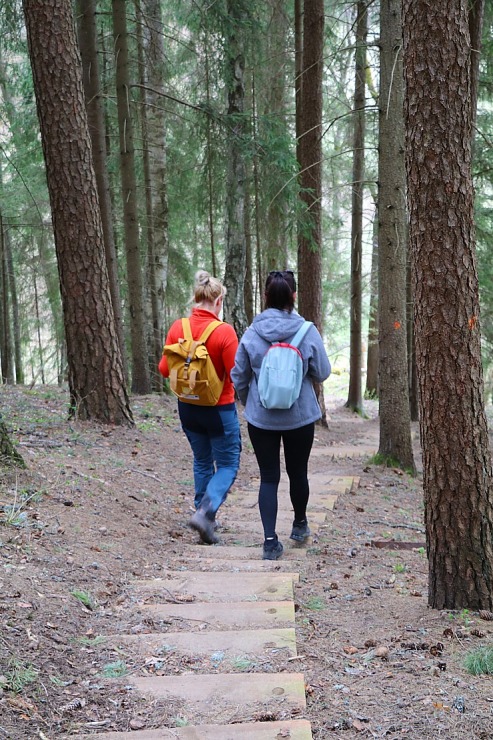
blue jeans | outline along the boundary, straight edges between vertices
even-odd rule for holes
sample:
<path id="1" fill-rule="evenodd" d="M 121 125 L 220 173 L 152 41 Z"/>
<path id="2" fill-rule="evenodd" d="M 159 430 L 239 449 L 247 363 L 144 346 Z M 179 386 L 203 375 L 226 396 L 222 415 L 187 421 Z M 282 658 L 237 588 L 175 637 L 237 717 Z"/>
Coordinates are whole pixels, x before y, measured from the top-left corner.
<path id="1" fill-rule="evenodd" d="M 194 455 L 193 471 L 194 475 L 195 496 L 194 501 L 195 507 L 203 509 L 209 519 L 213 520 L 218 509 L 225 500 L 239 469 L 241 446 L 241 436 L 236 406 L 234 403 L 221 406 L 209 407 L 200 406 L 178 402 L 181 423 Z"/>

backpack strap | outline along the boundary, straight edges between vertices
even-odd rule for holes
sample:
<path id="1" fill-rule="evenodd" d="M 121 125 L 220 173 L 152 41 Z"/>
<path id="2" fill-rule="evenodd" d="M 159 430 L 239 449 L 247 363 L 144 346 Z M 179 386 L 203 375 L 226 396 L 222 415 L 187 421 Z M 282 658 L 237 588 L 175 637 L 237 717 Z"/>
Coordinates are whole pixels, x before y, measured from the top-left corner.
<path id="1" fill-rule="evenodd" d="M 214 330 L 224 322 L 217 320 L 211 322 L 206 328 L 200 337 L 197 341 L 201 343 L 205 343 Z"/>
<path id="2" fill-rule="evenodd" d="M 313 324 L 311 321 L 305 321 L 304 323 L 290 341 L 289 343 L 297 348 L 305 335 L 308 330 Z"/>

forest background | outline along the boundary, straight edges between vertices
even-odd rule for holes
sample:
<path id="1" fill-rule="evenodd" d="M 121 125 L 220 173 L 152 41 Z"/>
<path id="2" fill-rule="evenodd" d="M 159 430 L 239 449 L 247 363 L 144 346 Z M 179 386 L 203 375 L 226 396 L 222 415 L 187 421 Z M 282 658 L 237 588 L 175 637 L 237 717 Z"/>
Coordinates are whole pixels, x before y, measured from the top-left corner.
<path id="1" fill-rule="evenodd" d="M 228 105 L 228 62 L 231 56 L 227 3 L 126 2 L 125 7 L 129 50 L 128 70 L 134 141 L 137 221 L 148 335 L 152 334 L 151 258 L 156 264 L 161 320 L 160 345 L 166 325 L 189 308 L 194 271 L 200 266 L 224 278 L 225 268 Z M 17 2 L 2 3 L 0 47 L 2 280 L 1 344 L 2 382 L 55 383 L 64 378 L 66 363 L 63 320 L 48 191 L 22 11 Z M 235 115 L 242 119 L 241 153 L 245 167 L 245 241 L 248 263 L 247 289 L 252 292 L 250 312 L 261 309 L 262 284 L 267 270 L 277 267 L 297 268 L 297 236 L 301 211 L 297 173 L 295 115 L 295 3 L 234 3 L 244 15 L 238 23 L 244 58 L 244 111 Z M 327 1 L 325 5 L 323 84 L 323 170 L 322 241 L 323 330 L 335 369 L 349 369 L 349 343 L 354 95 L 357 3 Z M 125 216 L 121 195 L 112 3 L 79 3 L 75 9 L 81 36 L 88 8 L 96 25 L 100 96 L 104 111 L 104 139 L 125 346 L 129 354 L 128 276 L 125 261 Z M 477 239 L 483 322 L 483 359 L 490 397 L 493 334 L 490 242 L 492 231 L 491 200 L 491 169 L 492 9 L 487 4 L 483 35 L 474 167 Z M 376 281 L 371 279 L 375 238 L 378 162 L 379 3 L 368 3 L 368 29 L 365 45 L 365 173 L 362 185 L 363 245 L 362 311 L 366 328 L 376 296 Z M 152 359 L 149 366 L 153 388 L 161 388 Z M 376 341 L 363 330 L 364 350 Z"/>
<path id="2" fill-rule="evenodd" d="M 336 369 L 349 369 L 347 407 L 363 414 L 362 372 L 366 346 L 366 393 L 380 400 L 380 457 L 415 473 L 409 422 L 420 414 L 432 605 L 491 608 L 493 569 L 491 546 L 493 525 L 491 468 L 484 411 L 483 367 L 488 387 L 492 338 L 489 237 L 491 232 L 491 97 L 492 9 L 481 0 L 429 3 L 391 0 L 349 3 L 314 0 L 262 3 L 228 0 L 211 4 L 143 2 L 33 2 L 3 4 L 1 44 L 2 136 L 1 219 L 1 370 L 5 384 L 68 382 L 72 417 L 133 425 L 128 389 L 139 395 L 165 389 L 156 369 L 169 321 L 188 310 L 194 271 L 201 266 L 222 277 L 228 290 L 225 314 L 240 336 L 261 305 L 262 285 L 269 269 L 290 267 L 299 274 L 298 308 L 323 331 Z M 467 503 L 456 531 L 443 516 L 433 516 L 443 494 L 452 508 L 458 491 Z M 479 333 L 478 275 L 482 289 L 482 339 Z M 450 549 L 464 530 L 472 536 L 455 551 Z M 470 590 L 470 568 L 484 579 Z M 454 569 L 447 568 L 447 552 L 454 560 Z"/>

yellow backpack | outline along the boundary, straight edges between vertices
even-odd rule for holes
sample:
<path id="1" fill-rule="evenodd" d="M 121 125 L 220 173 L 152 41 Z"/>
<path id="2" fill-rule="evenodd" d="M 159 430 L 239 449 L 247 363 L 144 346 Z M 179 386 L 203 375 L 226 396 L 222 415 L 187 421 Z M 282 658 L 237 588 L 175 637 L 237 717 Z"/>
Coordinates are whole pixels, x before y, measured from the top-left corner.
<path id="1" fill-rule="evenodd" d="M 205 344 L 211 333 L 223 322 L 219 321 L 212 321 L 207 327 L 198 340 L 194 340 L 191 331 L 189 318 L 182 318 L 182 325 L 184 337 L 179 339 L 177 343 L 164 346 L 163 351 L 167 358 L 171 391 L 182 401 L 193 404 L 205 406 L 212 406 L 216 405 L 223 390 L 224 378 L 221 380 L 218 376 Z"/>

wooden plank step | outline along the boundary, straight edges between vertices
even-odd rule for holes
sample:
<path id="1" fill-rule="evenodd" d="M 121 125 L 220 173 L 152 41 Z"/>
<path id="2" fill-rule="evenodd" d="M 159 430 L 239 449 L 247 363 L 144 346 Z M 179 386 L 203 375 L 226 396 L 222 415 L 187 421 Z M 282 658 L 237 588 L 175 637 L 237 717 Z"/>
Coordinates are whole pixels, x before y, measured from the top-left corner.
<path id="1" fill-rule="evenodd" d="M 230 562 L 244 560 L 253 560 L 259 552 L 259 545 L 251 546 L 221 545 L 211 546 L 199 544 L 197 545 L 188 545 L 184 546 L 182 553 L 185 559 L 189 556 L 213 559 L 213 558 L 230 560 Z M 304 559 L 306 556 L 306 550 L 297 547 L 293 541 L 289 540 L 283 543 L 285 548 L 282 558 L 283 562 Z M 275 567 L 277 561 L 262 561 Z M 292 567 L 297 567 L 293 562 Z"/>
<path id="2" fill-rule="evenodd" d="M 236 573 L 220 572 L 211 573 L 197 571 L 169 572 L 167 578 L 160 578 L 145 580 L 134 580 L 130 586 L 137 591 L 146 592 L 150 590 L 158 596 L 162 596 L 164 601 L 175 600 L 179 601 L 181 597 L 195 597 L 194 600 L 207 602 L 216 601 L 280 601 L 293 599 L 293 583 L 299 580 L 299 573 L 243 573 L 240 579 Z"/>
<path id="3" fill-rule="evenodd" d="M 126 732 L 114 732 L 85 735 L 77 735 L 78 740 L 165 740 L 169 739 L 188 740 L 280 740 L 280 738 L 289 738 L 289 740 L 312 740 L 311 726 L 307 720 L 285 720 L 281 721 L 242 723 L 227 725 L 207 725 L 157 729 Z"/>
<path id="4" fill-rule="evenodd" d="M 218 706 L 237 712 L 239 706 L 244 710 L 259 705 L 273 713 L 281 707 L 285 710 L 295 709 L 304 710 L 306 706 L 304 676 L 300 673 L 283 673 L 276 674 L 258 673 L 181 674 L 177 676 L 125 677 L 125 686 L 133 686 L 138 692 L 158 698 L 186 702 L 191 712 L 190 704 L 194 704 L 193 711 L 198 713 L 217 712 Z"/>
<path id="5" fill-rule="evenodd" d="M 269 627 L 289 626 L 294 623 L 295 619 L 294 603 L 288 601 L 252 602 L 210 603 L 162 604 L 150 604 L 142 606 L 140 610 L 152 618 L 157 620 L 176 621 L 185 628 L 192 622 L 196 626 L 200 626 L 229 629 L 238 628 Z"/>
<path id="6" fill-rule="evenodd" d="M 124 646 L 130 646 L 141 655 L 150 655 L 163 654 L 170 650 L 186 655 L 210 655 L 214 653 L 220 653 L 227 657 L 250 656 L 262 656 L 269 655 L 282 649 L 291 657 L 296 656 L 296 637 L 294 628 L 261 628 L 248 630 L 238 630 L 150 633 L 111 635 L 106 637 L 107 642 L 120 648 Z"/>
<path id="7" fill-rule="evenodd" d="M 262 546 L 257 547 L 258 559 L 254 560 L 232 560 L 226 558 L 222 559 L 215 557 L 195 559 L 189 558 L 182 561 L 175 561 L 177 566 L 185 564 L 197 571 L 218 572 L 233 572 L 237 573 L 242 572 L 291 572 L 293 569 L 293 562 L 285 559 L 283 554 L 282 558 L 276 561 L 262 560 Z"/>

